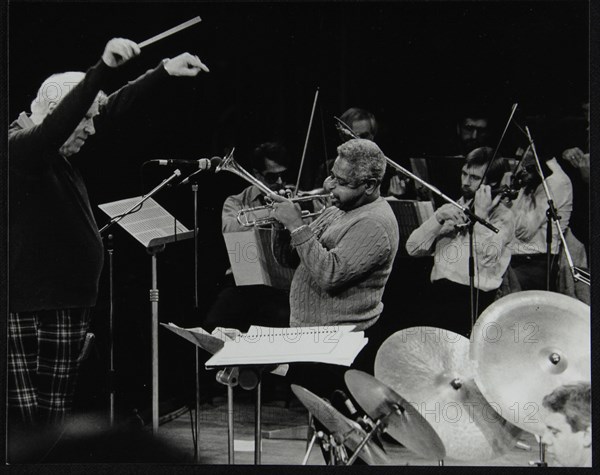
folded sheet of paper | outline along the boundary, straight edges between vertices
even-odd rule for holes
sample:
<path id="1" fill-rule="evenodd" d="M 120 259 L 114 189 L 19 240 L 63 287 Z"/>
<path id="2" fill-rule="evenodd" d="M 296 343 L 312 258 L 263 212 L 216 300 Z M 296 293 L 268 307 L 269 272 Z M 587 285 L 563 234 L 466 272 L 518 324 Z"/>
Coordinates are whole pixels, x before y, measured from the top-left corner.
<path id="1" fill-rule="evenodd" d="M 333 326 L 322 326 L 283 328 L 252 326 L 247 333 L 241 335 L 233 340 L 225 342 L 223 348 L 206 362 L 206 367 L 273 364 L 300 362 L 318 362 L 350 366 L 358 354 L 366 344 L 368 339 L 364 337 L 364 332 L 353 332 L 354 325 L 335 325 Z"/>
<path id="2" fill-rule="evenodd" d="M 200 327 L 190 328 L 183 328 L 171 323 L 166 324 L 160 323 L 161 326 L 173 332 L 194 344 L 213 354 L 222 349 L 226 341 L 230 340 L 230 341 L 240 337 L 243 334 L 238 330 L 218 327 L 211 333 L 209 333 Z"/>

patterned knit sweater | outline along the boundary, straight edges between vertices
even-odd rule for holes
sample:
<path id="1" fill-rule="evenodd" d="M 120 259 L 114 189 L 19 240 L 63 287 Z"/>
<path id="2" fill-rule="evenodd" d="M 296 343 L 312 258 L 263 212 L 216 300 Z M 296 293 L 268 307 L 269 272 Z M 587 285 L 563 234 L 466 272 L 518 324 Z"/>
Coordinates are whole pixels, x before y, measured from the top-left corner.
<path id="1" fill-rule="evenodd" d="M 324 211 L 314 222 L 297 230 L 292 236 L 285 230 L 274 230 L 273 249 L 278 262 L 289 267 L 298 266 L 293 278 L 290 293 L 290 326 L 310 326 L 340 324 L 355 324 L 358 330 L 364 330 L 376 322 L 383 308 L 382 296 L 398 248 L 399 236 L 397 221 L 388 203 L 381 197 L 373 202 L 347 212 L 332 206 Z"/>

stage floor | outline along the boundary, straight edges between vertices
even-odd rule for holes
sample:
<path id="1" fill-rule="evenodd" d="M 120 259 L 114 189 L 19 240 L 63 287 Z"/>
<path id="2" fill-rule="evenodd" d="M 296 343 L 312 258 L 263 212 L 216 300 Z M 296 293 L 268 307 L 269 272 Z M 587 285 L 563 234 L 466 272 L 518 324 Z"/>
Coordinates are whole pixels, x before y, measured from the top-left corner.
<path id="1" fill-rule="evenodd" d="M 227 439 L 227 403 L 225 399 L 214 399 L 212 404 L 202 404 L 200 416 L 199 464 L 228 464 Z M 235 464 L 254 464 L 254 405 L 246 393 L 236 393 L 237 399 L 234 404 L 234 428 Z M 302 429 L 308 422 L 307 412 L 296 399 L 286 406 L 283 401 L 264 402 L 262 410 L 262 433 L 281 429 L 297 428 L 300 433 L 305 433 Z M 265 465 L 301 465 L 307 446 L 306 440 L 269 439 L 263 435 L 261 461 Z M 462 461 L 444 460 L 445 466 L 498 466 L 525 467 L 530 466 L 530 461 L 537 460 L 538 450 L 534 435 L 524 432 L 520 441 L 531 447 L 530 451 L 515 447 L 497 459 L 466 462 Z M 158 431 L 160 438 L 179 450 L 183 450 L 193 458 L 194 448 L 191 426 L 192 413 L 188 410 L 177 418 L 161 425 Z M 405 466 L 438 466 L 437 460 L 428 460 L 413 453 L 402 446 L 384 441 L 384 447 L 392 465 Z M 308 465 L 325 465 L 320 448 L 315 446 L 308 460 Z"/>

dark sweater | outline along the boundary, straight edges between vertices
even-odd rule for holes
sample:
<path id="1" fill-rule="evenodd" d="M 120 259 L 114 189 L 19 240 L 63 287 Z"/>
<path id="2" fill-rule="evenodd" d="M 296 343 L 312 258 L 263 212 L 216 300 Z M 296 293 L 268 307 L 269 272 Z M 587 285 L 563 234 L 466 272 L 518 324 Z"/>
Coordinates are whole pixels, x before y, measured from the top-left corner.
<path id="1" fill-rule="evenodd" d="M 85 78 L 67 94 L 41 124 L 36 125 L 23 115 L 9 126 L 9 308 L 10 312 L 18 312 L 94 306 L 97 297 L 98 284 L 103 263 L 103 248 L 84 183 L 78 169 L 57 152 L 77 126 L 92 104 L 98 92 L 114 82 L 117 73 L 101 61 L 87 71 Z M 113 117 L 122 109 L 129 107 L 138 91 L 130 85 L 111 96 L 103 113 L 106 117 Z M 154 78 L 167 75 L 161 66 L 145 76 Z M 155 81 L 146 78 L 146 85 Z"/>

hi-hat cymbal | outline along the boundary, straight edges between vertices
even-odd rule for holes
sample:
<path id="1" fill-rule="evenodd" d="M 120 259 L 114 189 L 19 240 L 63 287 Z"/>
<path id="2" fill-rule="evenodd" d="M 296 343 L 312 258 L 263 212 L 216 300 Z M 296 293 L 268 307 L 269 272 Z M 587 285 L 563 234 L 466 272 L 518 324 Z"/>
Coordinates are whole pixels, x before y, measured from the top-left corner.
<path id="1" fill-rule="evenodd" d="M 489 460 L 502 454 L 515 445 L 520 430 L 501 418 L 488 403 L 475 384 L 474 373 L 469 357 L 469 340 L 454 332 L 432 327 L 413 327 L 393 333 L 378 350 L 375 363 L 375 377 L 404 397 L 430 424 L 442 441 L 448 458 L 464 461 L 473 460 Z"/>
<path id="2" fill-rule="evenodd" d="M 308 390 L 298 385 L 292 384 L 291 389 L 308 411 L 318 420 L 335 436 L 336 440 L 343 441 L 344 445 L 354 452 L 367 435 L 360 425 L 345 416 L 338 411 L 330 404 Z M 371 440 L 366 443 L 357 456 L 370 465 L 385 465 L 390 464 L 390 460 L 382 449 Z"/>
<path id="3" fill-rule="evenodd" d="M 558 293 L 543 291 L 524 291 L 509 295 L 495 302 L 482 313 L 472 332 L 470 354 L 476 374 L 476 382 L 487 399 L 495 402 L 494 408 L 504 417 L 517 426 L 535 434 L 542 435 L 545 428 L 543 421 L 545 412 L 541 404 L 543 397 L 560 385 L 577 381 L 591 381 L 590 307 L 580 301 Z"/>
<path id="4" fill-rule="evenodd" d="M 345 381 L 351 393 L 366 413 L 374 420 L 385 418 L 384 426 L 389 434 L 410 450 L 426 458 L 437 460 L 443 460 L 445 456 L 445 449 L 443 443 L 435 431 L 413 406 L 393 390 L 372 376 L 364 372 L 356 370 L 350 370 L 345 373 Z"/>

